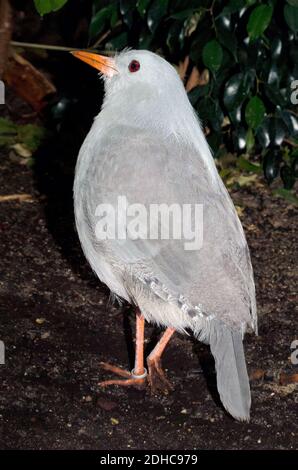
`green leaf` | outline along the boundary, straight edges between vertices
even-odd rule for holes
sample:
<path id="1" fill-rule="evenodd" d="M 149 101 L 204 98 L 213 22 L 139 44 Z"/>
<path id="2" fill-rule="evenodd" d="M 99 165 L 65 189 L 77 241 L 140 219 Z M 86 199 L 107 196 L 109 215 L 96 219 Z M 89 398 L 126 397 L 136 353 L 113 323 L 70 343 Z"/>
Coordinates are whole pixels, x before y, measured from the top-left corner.
<path id="1" fill-rule="evenodd" d="M 290 5 L 285 5 L 284 10 L 284 14 L 285 20 L 290 28 L 296 33 L 298 30 L 298 8 L 294 6 Z"/>
<path id="2" fill-rule="evenodd" d="M 110 39 L 109 40 L 105 45 L 106 49 L 113 50 L 120 50 L 127 46 L 128 40 L 128 33 L 125 31 Z"/>
<path id="3" fill-rule="evenodd" d="M 281 118 L 287 127 L 289 135 L 293 137 L 297 137 L 298 135 L 298 120 L 296 116 L 294 114 L 287 110 L 280 110 L 279 114 Z"/>
<path id="4" fill-rule="evenodd" d="M 147 18 L 147 23 L 150 30 L 153 34 L 155 32 L 159 25 L 161 20 L 165 15 L 167 11 L 168 5 L 168 0 L 154 0 L 148 11 Z"/>
<path id="5" fill-rule="evenodd" d="M 292 192 L 287 189 L 283 188 L 280 188 L 273 191 L 274 196 L 275 195 L 283 198 L 289 202 L 294 204 L 297 205 L 298 205 L 298 198 Z"/>
<path id="6" fill-rule="evenodd" d="M 237 161 L 237 165 L 239 168 L 247 171 L 250 172 L 258 173 L 258 174 L 262 172 L 262 169 L 260 165 L 258 164 L 253 163 L 248 160 L 243 156 L 242 155 L 238 157 Z"/>
<path id="7" fill-rule="evenodd" d="M 255 140 L 253 132 L 251 128 L 249 128 L 246 135 L 246 146 L 247 152 L 251 152 L 251 151 L 254 147 L 255 143 Z"/>
<path id="8" fill-rule="evenodd" d="M 278 37 L 277 37 L 273 39 L 271 46 L 271 55 L 273 60 L 278 60 L 281 54 L 283 47 L 283 45 L 281 39 Z"/>
<path id="9" fill-rule="evenodd" d="M 238 127 L 233 133 L 233 143 L 235 148 L 237 152 L 242 151 L 246 148 L 246 130 L 242 127 Z"/>
<path id="10" fill-rule="evenodd" d="M 89 29 L 89 34 L 91 39 L 94 38 L 100 34 L 105 28 L 107 24 L 107 22 L 111 17 L 113 13 L 114 9 L 114 5 L 110 5 L 100 10 L 92 17 Z"/>
<path id="11" fill-rule="evenodd" d="M 134 0 L 120 0 L 120 11 L 121 15 L 125 15 L 136 6 L 136 1 Z"/>
<path id="12" fill-rule="evenodd" d="M 242 118 L 242 106 L 240 103 L 240 106 L 231 110 L 229 113 L 229 118 L 230 120 L 236 128 L 241 122 Z"/>
<path id="13" fill-rule="evenodd" d="M 210 132 L 212 133 L 208 134 L 207 139 L 208 144 L 211 148 L 214 156 L 216 158 L 218 154 L 220 147 L 222 143 L 222 137 L 221 133 L 217 132 Z"/>
<path id="14" fill-rule="evenodd" d="M 280 173 L 281 177 L 282 180 L 284 184 L 284 188 L 290 190 L 288 189 L 292 189 L 295 183 L 295 177 L 294 172 L 288 165 L 284 165 L 281 169 Z"/>
<path id="15" fill-rule="evenodd" d="M 286 134 L 287 134 L 287 128 L 283 120 L 277 117 L 271 117 L 269 123 L 269 132 L 270 142 L 279 148 L 282 143 Z"/>
<path id="16" fill-rule="evenodd" d="M 0 147 L 3 146 L 5 147 L 13 144 L 16 143 L 17 130 L 17 126 L 12 122 L 9 120 L 5 118 L 0 118 Z"/>
<path id="17" fill-rule="evenodd" d="M 287 0 L 287 3 L 295 7 L 298 7 L 298 0 Z"/>
<path id="18" fill-rule="evenodd" d="M 22 144 L 31 152 L 35 151 L 39 146 L 45 134 L 45 130 L 41 127 L 36 125 L 31 124 L 23 125 L 18 125 L 9 120 L 4 118 L 0 118 L 0 146 L 8 147 L 17 144 Z"/>
<path id="19" fill-rule="evenodd" d="M 254 40 L 258 38 L 258 37 L 262 35 L 269 25 L 272 17 L 273 10 L 272 6 L 268 5 L 258 5 L 251 13 L 248 22 L 247 27 L 247 31 L 249 35 L 250 39 Z"/>
<path id="20" fill-rule="evenodd" d="M 245 111 L 245 118 L 247 123 L 250 128 L 255 129 L 260 125 L 264 118 L 266 110 L 263 101 L 257 96 L 255 96 L 251 98 L 247 104 Z"/>
<path id="21" fill-rule="evenodd" d="M 39 126 L 31 124 L 26 124 L 28 125 L 22 125 L 18 126 L 18 141 L 22 143 L 32 152 L 36 151 L 37 149 L 40 145 L 45 135 L 45 129 Z"/>
<path id="22" fill-rule="evenodd" d="M 267 81 L 268 85 L 272 86 L 273 87 L 278 88 L 280 80 L 280 68 L 274 63 L 273 62 L 268 72 Z"/>
<path id="23" fill-rule="evenodd" d="M 210 87 L 208 82 L 208 84 L 201 86 L 197 86 L 194 88 L 189 92 L 188 93 L 188 97 L 192 105 L 195 106 L 198 100 L 203 97 L 207 95 L 208 92 Z"/>
<path id="24" fill-rule="evenodd" d="M 270 139 L 269 128 L 270 118 L 265 118 L 261 125 L 259 127 L 256 134 L 258 141 L 262 148 L 264 149 L 268 147 L 270 143 Z"/>
<path id="25" fill-rule="evenodd" d="M 281 159 L 281 154 L 279 149 L 270 149 L 266 154 L 263 161 L 263 165 L 264 175 L 266 179 L 269 184 L 278 176 Z"/>
<path id="26" fill-rule="evenodd" d="M 16 131 L 17 127 L 18 126 L 8 119 L 0 117 L 0 133 L 1 135 L 8 134 L 14 134 Z"/>
<path id="27" fill-rule="evenodd" d="M 284 107 L 286 105 L 287 101 L 286 97 L 282 94 L 282 90 L 279 89 L 274 86 L 274 87 L 271 86 L 267 84 L 265 84 L 265 93 L 271 102 L 278 106 Z"/>
<path id="28" fill-rule="evenodd" d="M 204 20 L 200 22 L 200 27 L 195 34 L 194 40 L 192 42 L 190 52 L 190 56 L 191 60 L 195 63 L 199 62 L 201 58 L 203 49 L 205 44 L 212 38 L 212 23 L 208 15 Z"/>
<path id="29" fill-rule="evenodd" d="M 229 112 L 240 106 L 246 98 L 254 82 L 255 77 L 253 72 L 249 71 L 246 73 L 239 73 L 232 76 L 228 81 L 225 87 L 223 100 L 226 107 Z"/>
<path id="30" fill-rule="evenodd" d="M 218 101 L 214 101 L 209 97 L 205 97 L 199 101 L 197 108 L 199 117 L 204 123 L 208 122 L 211 126 L 213 130 L 219 133 L 221 131 L 221 127 L 224 117 Z"/>
<path id="31" fill-rule="evenodd" d="M 246 4 L 245 0 L 230 0 L 227 6 L 224 7 L 222 11 L 217 17 L 217 18 L 221 16 L 228 15 L 238 12 L 243 8 L 247 5 Z"/>
<path id="32" fill-rule="evenodd" d="M 204 46 L 202 54 L 204 64 L 208 68 L 214 73 L 215 72 L 220 68 L 223 58 L 223 53 L 222 48 L 215 38 L 214 40 L 210 41 Z"/>
<path id="33" fill-rule="evenodd" d="M 239 61 L 237 59 L 237 39 L 234 33 L 228 30 L 229 29 L 218 28 L 217 33 L 218 35 L 218 39 L 222 46 L 223 46 L 232 54 L 235 61 Z"/>
<path id="34" fill-rule="evenodd" d="M 171 53 L 176 53 L 183 45 L 183 41 L 181 44 L 181 33 L 184 41 L 184 30 L 183 25 L 184 24 L 179 21 L 175 21 L 170 27 L 167 34 L 166 43 Z"/>
<path id="35" fill-rule="evenodd" d="M 138 0 L 136 6 L 137 9 L 141 17 L 144 18 L 146 14 L 148 6 L 149 6 L 151 0 Z"/>
<path id="36" fill-rule="evenodd" d="M 118 20 L 118 9 L 115 7 L 110 17 L 110 24 L 112 30 L 115 27 Z"/>
<path id="37" fill-rule="evenodd" d="M 120 12 L 122 16 L 123 20 L 123 22 L 127 25 L 129 29 L 131 29 L 133 25 L 133 12 L 135 8 L 136 4 L 136 0 L 120 0 Z"/>
<path id="38" fill-rule="evenodd" d="M 153 36 L 149 31 L 146 24 L 144 26 L 139 35 L 138 48 L 141 49 L 150 49 L 150 45 L 152 41 L 153 37 Z"/>
<path id="39" fill-rule="evenodd" d="M 191 9 L 186 9 L 178 12 L 171 15 L 170 18 L 182 20 L 184 20 L 186 19 L 194 13 L 198 8 L 189 8 Z"/>
<path id="40" fill-rule="evenodd" d="M 56 11 L 63 7 L 66 4 L 68 0 L 34 0 L 34 3 L 37 10 L 40 15 L 43 15 L 49 13 L 53 11 Z"/>

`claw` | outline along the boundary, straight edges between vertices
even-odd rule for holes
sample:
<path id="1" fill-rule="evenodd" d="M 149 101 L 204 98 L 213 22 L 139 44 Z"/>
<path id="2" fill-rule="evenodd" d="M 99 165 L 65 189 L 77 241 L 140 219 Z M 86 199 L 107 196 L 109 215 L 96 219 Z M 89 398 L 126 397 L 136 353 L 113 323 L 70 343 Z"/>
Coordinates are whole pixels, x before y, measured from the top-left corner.
<path id="1" fill-rule="evenodd" d="M 110 363 L 101 362 L 100 365 L 101 368 L 107 371 L 113 372 L 113 373 L 122 377 L 126 377 L 127 378 L 131 376 L 130 372 L 122 368 L 109 364 Z"/>
<path id="2" fill-rule="evenodd" d="M 159 360 L 147 359 L 148 371 L 148 380 L 151 390 L 151 394 L 156 394 L 160 391 L 167 395 L 169 392 L 174 390 L 174 388 L 170 382 L 167 378 L 162 368 Z"/>
<path id="3" fill-rule="evenodd" d="M 107 363 L 101 362 L 100 365 L 104 370 L 112 372 L 115 374 L 125 378 L 126 379 L 116 379 L 106 380 L 98 383 L 98 386 L 103 387 L 103 388 L 111 385 L 128 386 L 133 386 L 139 389 L 145 387 L 146 383 L 146 379 L 147 373 L 145 373 L 138 377 L 138 376 L 126 370 L 116 366 L 111 365 Z"/>

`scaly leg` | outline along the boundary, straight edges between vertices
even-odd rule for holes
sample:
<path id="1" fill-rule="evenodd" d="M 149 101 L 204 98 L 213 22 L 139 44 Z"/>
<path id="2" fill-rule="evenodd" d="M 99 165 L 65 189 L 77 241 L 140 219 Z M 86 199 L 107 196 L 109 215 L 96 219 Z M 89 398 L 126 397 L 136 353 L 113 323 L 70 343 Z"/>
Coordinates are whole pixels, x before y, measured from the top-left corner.
<path id="1" fill-rule="evenodd" d="M 151 388 L 152 393 L 155 393 L 159 390 L 167 394 L 170 390 L 173 390 L 173 387 L 170 383 L 166 377 L 164 372 L 161 366 L 161 357 L 164 350 L 170 339 L 174 333 L 176 329 L 168 327 L 164 333 L 155 347 L 150 354 L 147 359 L 148 371 L 148 378 L 149 384 Z"/>
<path id="2" fill-rule="evenodd" d="M 124 378 L 122 379 L 118 379 L 106 380 L 97 384 L 101 387 L 105 387 L 111 385 L 132 386 L 136 386 L 137 388 L 141 388 L 145 386 L 146 382 L 147 371 L 144 367 L 144 333 L 145 321 L 143 316 L 140 311 L 137 311 L 136 318 L 136 341 L 135 364 L 134 369 L 130 372 L 121 368 L 102 362 L 101 367 L 105 370 L 110 371 Z"/>

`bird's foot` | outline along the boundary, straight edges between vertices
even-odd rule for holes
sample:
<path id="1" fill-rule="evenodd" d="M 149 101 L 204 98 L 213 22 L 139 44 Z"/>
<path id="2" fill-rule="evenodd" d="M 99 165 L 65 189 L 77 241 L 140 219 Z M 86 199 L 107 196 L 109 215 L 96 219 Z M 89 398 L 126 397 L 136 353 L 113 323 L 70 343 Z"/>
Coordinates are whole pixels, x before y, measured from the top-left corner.
<path id="1" fill-rule="evenodd" d="M 167 378 L 162 368 L 160 359 L 155 359 L 147 358 L 148 372 L 148 380 L 152 395 L 153 394 L 157 394 L 158 392 L 162 392 L 163 394 L 167 394 L 175 389 L 174 388 Z"/>
<path id="2" fill-rule="evenodd" d="M 145 388 L 147 381 L 147 372 L 144 368 L 144 373 L 140 375 L 134 374 L 134 371 L 130 372 L 126 370 L 116 366 L 114 366 L 104 362 L 101 362 L 100 365 L 104 370 L 112 372 L 117 375 L 124 378 L 120 379 L 116 379 L 106 380 L 98 383 L 98 386 L 105 387 L 111 385 L 129 386 L 133 386 L 139 389 Z"/>

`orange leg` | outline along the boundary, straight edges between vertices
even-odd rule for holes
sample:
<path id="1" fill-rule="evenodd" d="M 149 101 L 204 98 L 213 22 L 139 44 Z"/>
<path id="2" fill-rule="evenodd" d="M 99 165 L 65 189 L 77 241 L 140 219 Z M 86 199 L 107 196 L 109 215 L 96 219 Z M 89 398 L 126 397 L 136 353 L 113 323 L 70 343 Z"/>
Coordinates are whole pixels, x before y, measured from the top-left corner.
<path id="1" fill-rule="evenodd" d="M 149 384 L 151 388 L 152 393 L 156 393 L 159 389 L 160 390 L 165 393 L 167 393 L 174 388 L 170 383 L 166 377 L 164 372 L 161 366 L 161 357 L 167 344 L 174 333 L 176 329 L 168 327 L 155 347 L 150 354 L 147 359 L 148 371 L 148 378 Z"/>
<path id="2" fill-rule="evenodd" d="M 146 383 L 147 370 L 144 367 L 144 333 L 145 321 L 139 310 L 136 315 L 136 341 L 135 364 L 134 369 L 130 372 L 121 368 L 105 363 L 101 363 L 101 367 L 106 370 L 114 373 L 124 378 L 122 379 L 117 379 L 107 380 L 99 383 L 98 386 L 105 387 L 109 385 L 134 386 L 139 388 L 144 386 Z"/>

